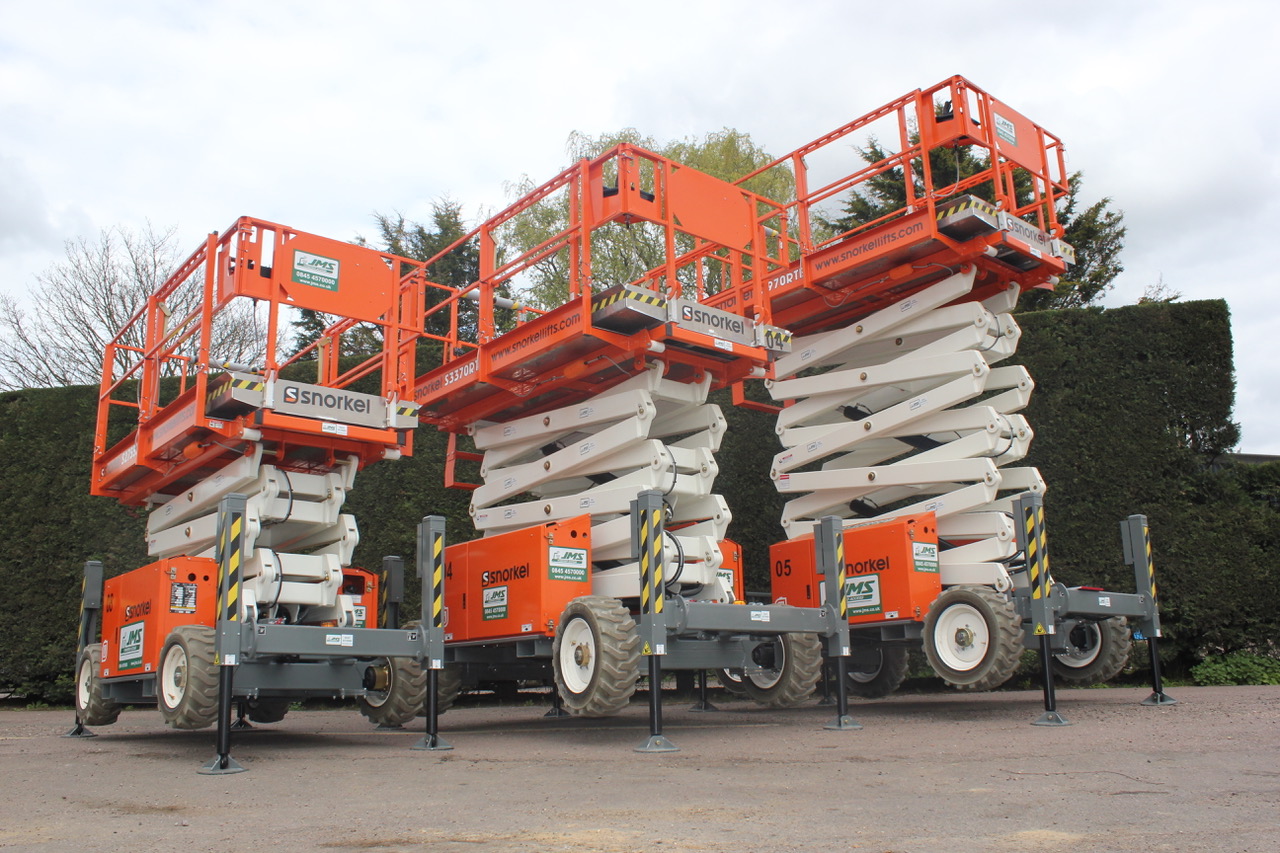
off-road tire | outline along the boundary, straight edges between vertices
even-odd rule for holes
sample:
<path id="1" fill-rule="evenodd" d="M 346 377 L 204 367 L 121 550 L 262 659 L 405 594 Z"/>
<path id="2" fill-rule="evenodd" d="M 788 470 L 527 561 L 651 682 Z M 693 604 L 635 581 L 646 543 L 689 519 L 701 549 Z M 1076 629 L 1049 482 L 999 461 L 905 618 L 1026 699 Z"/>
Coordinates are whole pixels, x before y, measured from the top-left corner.
<path id="1" fill-rule="evenodd" d="M 357 703 L 360 713 L 376 725 L 391 727 L 401 726 L 424 714 L 428 676 L 420 661 L 412 657 L 393 657 L 379 660 L 378 664 L 386 667 L 389 679 L 388 687 L 384 691 L 370 690 L 358 698 Z M 419 629 L 421 624 L 418 620 L 401 626 L 407 630 Z"/>
<path id="2" fill-rule="evenodd" d="M 423 713 L 426 692 L 427 674 L 422 668 L 420 662 L 413 658 L 395 657 L 378 661 L 378 665 L 386 667 L 389 680 L 388 689 L 381 691 L 371 689 L 357 699 L 359 712 L 376 725 L 393 727 L 404 725 Z"/>
<path id="3" fill-rule="evenodd" d="M 79 719 L 82 724 L 92 726 L 103 726 L 115 723 L 122 709 L 119 704 L 103 695 L 100 674 L 101 647 L 97 644 L 91 644 L 82 651 L 77 664 L 77 673 L 76 706 Z"/>
<path id="4" fill-rule="evenodd" d="M 761 705 L 776 708 L 795 707 L 805 702 L 812 696 L 821 676 L 822 644 L 817 635 L 806 633 L 779 634 L 773 641 L 775 645 L 775 667 L 762 673 L 748 673 L 743 680 L 743 686 L 748 696 Z"/>
<path id="5" fill-rule="evenodd" d="M 438 671 L 437 684 L 437 712 L 441 714 L 449 710 L 455 703 L 462 691 L 462 672 L 460 667 L 455 665 L 447 665 L 442 669 Z M 426 715 L 425 705 L 420 714 Z"/>
<path id="6" fill-rule="evenodd" d="M 733 671 L 726 669 L 718 669 L 713 672 L 717 680 L 723 689 L 727 692 L 735 696 L 746 696 L 746 689 L 743 684 L 743 677 L 740 671 Z"/>
<path id="7" fill-rule="evenodd" d="M 1107 682 L 1122 672 L 1128 662 L 1132 646 L 1132 637 L 1125 617 L 1113 617 L 1097 622 L 1082 622 L 1070 631 L 1067 638 L 1072 647 L 1067 652 L 1055 654 L 1051 662 L 1052 673 L 1062 682 L 1076 686 L 1085 686 Z"/>
<path id="8" fill-rule="evenodd" d="M 944 681 L 960 690 L 979 691 L 994 689 L 1009 680 L 1018 668 L 1023 647 L 1021 619 L 1012 600 L 990 587 L 965 585 L 946 589 L 932 604 L 924 622 L 924 648 L 931 666 Z"/>
<path id="9" fill-rule="evenodd" d="M 462 691 L 463 681 L 462 668 L 456 664 L 446 666 L 438 671 L 437 682 L 437 713 L 442 714 L 449 710 L 455 703 Z M 429 670 L 423 669 L 422 703 L 415 715 L 423 718 L 427 714 L 426 701 L 426 692 L 429 681 Z M 419 619 L 408 623 L 403 627 L 415 629 L 421 626 Z"/>
<path id="10" fill-rule="evenodd" d="M 583 596 L 570 601 L 561 616 L 552 652 L 555 685 L 565 708 L 573 715 L 588 717 L 612 716 L 626 707 L 635 691 L 639 674 L 640 640 L 633 617 L 616 599 L 596 596 Z"/>
<path id="11" fill-rule="evenodd" d="M 894 693 L 906 678 L 909 662 L 909 651 L 906 647 L 880 644 L 875 649 L 878 654 L 878 662 L 874 667 L 863 670 L 855 670 L 851 662 L 846 672 L 846 681 L 848 692 L 861 698 L 874 699 L 886 697 Z"/>
<path id="12" fill-rule="evenodd" d="M 157 704 L 167 724 L 175 729 L 194 730 L 208 727 L 216 722 L 218 715 L 218 667 L 214 664 L 215 642 L 215 631 L 212 626 L 188 625 L 177 628 L 167 637 L 161 652 L 157 688 Z"/>

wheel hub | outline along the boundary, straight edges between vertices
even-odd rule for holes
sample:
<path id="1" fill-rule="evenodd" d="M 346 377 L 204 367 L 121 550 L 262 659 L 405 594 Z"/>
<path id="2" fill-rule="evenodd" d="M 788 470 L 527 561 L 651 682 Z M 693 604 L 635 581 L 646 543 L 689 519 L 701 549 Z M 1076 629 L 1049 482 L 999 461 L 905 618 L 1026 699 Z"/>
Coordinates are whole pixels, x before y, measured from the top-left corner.
<path id="1" fill-rule="evenodd" d="M 967 627 L 963 627 L 956 630 L 955 635 L 955 643 L 958 648 L 968 648 L 973 646 L 975 637 L 973 631 Z"/>
<path id="2" fill-rule="evenodd" d="M 584 645 L 577 645 L 574 649 L 573 654 L 573 658 L 576 665 L 580 667 L 589 667 L 591 662 L 591 649 Z"/>
<path id="3" fill-rule="evenodd" d="M 367 690 L 384 692 L 389 688 L 391 681 L 390 669 L 387 664 L 383 663 L 378 665 L 367 667 L 362 677 L 362 686 Z"/>

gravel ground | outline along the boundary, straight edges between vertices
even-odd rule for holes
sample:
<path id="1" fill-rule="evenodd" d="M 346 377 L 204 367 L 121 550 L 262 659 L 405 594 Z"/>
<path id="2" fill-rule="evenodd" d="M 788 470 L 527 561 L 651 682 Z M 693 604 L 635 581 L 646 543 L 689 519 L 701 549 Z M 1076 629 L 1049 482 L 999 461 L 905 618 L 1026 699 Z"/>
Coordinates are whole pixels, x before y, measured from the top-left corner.
<path id="1" fill-rule="evenodd" d="M 399 731 L 376 731 L 354 710 L 294 711 L 281 723 L 236 735 L 231 753 L 249 772 L 207 777 L 195 771 L 215 754 L 214 733 L 167 731 L 155 710 L 130 710 L 93 740 L 61 738 L 71 720 L 67 710 L 0 710 L 0 849 L 20 851 L 199 851 L 268 847 L 280 850 L 391 851 L 818 851 L 1280 851 L 1280 687 L 1183 688 L 1169 689 L 1180 704 L 1155 709 L 1138 704 L 1150 691 L 1132 688 L 1059 691 L 1059 711 L 1074 725 L 1054 729 L 1028 725 L 1041 714 L 1039 692 L 909 695 L 852 704 L 861 731 L 825 731 L 835 712 L 817 704 L 777 712 L 715 692 L 719 713 L 692 713 L 687 700 L 665 701 L 665 733 L 681 751 L 664 755 L 635 753 L 647 734 L 647 707 L 641 700 L 606 720 L 544 720 L 541 704 L 456 708 L 441 718 L 441 733 L 455 748 L 447 753 L 411 750 L 422 737 L 422 725 Z"/>

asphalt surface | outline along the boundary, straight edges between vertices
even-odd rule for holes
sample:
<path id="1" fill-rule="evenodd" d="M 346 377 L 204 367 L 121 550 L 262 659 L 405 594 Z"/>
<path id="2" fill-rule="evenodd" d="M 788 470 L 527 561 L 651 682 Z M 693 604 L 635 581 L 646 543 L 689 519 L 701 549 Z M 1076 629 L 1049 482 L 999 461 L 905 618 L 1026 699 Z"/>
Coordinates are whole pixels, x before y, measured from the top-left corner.
<path id="1" fill-rule="evenodd" d="M 215 733 L 167 731 L 155 710 L 131 710 L 93 739 L 63 739 L 72 715 L 58 710 L 0 710 L 0 849 L 19 851 L 191 851 L 247 849 L 453 853 L 457 851 L 898 851 L 1280 851 L 1280 687 L 1180 688 L 1168 690 L 1180 704 L 1156 708 L 1138 704 L 1150 691 L 1132 688 L 1059 691 L 1059 710 L 1073 725 L 1057 728 L 1031 726 L 1042 710 L 1039 692 L 905 695 L 850 706 L 861 731 L 827 731 L 835 711 L 817 703 L 781 712 L 713 692 L 720 712 L 691 712 L 688 700 L 665 700 L 665 734 L 681 751 L 663 755 L 634 752 L 649 734 L 644 694 L 617 718 L 545 720 L 540 697 L 518 705 L 456 708 L 440 718 L 440 732 L 455 749 L 442 753 L 410 749 L 423 738 L 422 725 L 399 731 L 376 731 L 354 710 L 292 711 L 283 722 L 236 735 L 230 753 L 248 772 L 222 777 L 196 773 L 215 754 Z"/>

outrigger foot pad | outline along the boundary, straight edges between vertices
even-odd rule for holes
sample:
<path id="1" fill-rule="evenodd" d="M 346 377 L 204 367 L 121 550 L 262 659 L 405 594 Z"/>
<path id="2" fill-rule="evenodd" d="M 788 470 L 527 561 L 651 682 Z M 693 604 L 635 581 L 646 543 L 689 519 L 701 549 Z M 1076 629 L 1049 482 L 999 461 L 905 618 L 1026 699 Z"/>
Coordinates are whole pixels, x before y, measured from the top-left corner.
<path id="1" fill-rule="evenodd" d="M 224 757 L 220 755 L 214 757 L 211 761 L 201 767 L 198 773 L 201 775 L 228 775 L 243 772 L 247 772 L 245 768 L 228 755 Z"/>
<path id="2" fill-rule="evenodd" d="M 663 735 L 653 735 L 648 738 L 644 744 L 635 748 L 634 751 L 644 753 L 670 753 L 680 751 L 679 747 L 676 746 Z"/>
<path id="3" fill-rule="evenodd" d="M 850 731 L 861 730 L 863 726 L 855 721 L 848 715 L 840 715 L 832 722 L 823 726 L 824 730 L 841 731 Z"/>
<path id="4" fill-rule="evenodd" d="M 422 740 L 412 746 L 411 749 L 417 750 L 444 751 L 452 750 L 454 747 L 438 735 L 426 734 Z"/>

